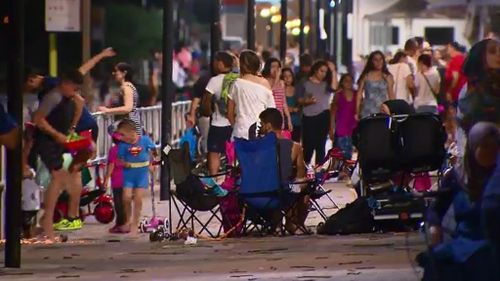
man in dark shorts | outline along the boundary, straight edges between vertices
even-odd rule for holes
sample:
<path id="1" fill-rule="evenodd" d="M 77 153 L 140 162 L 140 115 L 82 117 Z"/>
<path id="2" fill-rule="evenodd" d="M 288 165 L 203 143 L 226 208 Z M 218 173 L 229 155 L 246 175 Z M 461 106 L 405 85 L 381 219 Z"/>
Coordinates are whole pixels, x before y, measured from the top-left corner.
<path id="1" fill-rule="evenodd" d="M 70 201 L 68 213 L 68 219 L 63 220 L 65 224 L 65 229 L 76 229 L 81 228 L 81 221 L 78 217 L 78 204 L 80 197 L 80 193 L 81 179 L 76 171 L 67 172 L 63 168 L 65 148 L 64 144 L 67 142 L 67 136 L 71 129 L 76 107 L 74 100 L 79 94 L 83 80 L 83 76 L 79 71 L 75 70 L 62 74 L 59 85 L 43 97 L 39 106 L 38 110 L 34 113 L 33 120 L 36 126 L 34 149 L 51 174 L 51 180 L 44 196 L 45 204 L 45 212 L 41 222 L 43 228 L 45 233 L 49 239 L 54 239 L 54 234 L 52 220 L 56 203 L 62 189 L 65 186 L 70 197 Z"/>
<path id="2" fill-rule="evenodd" d="M 213 113 L 210 119 L 210 124 L 207 142 L 208 158 L 208 169 L 210 174 L 213 175 L 217 174 L 220 167 L 220 156 L 226 152 L 226 142 L 229 141 L 232 133 L 232 127 L 224 112 L 220 111 L 223 105 L 221 102 L 224 82 L 227 74 L 231 72 L 233 66 L 234 60 L 233 56 L 227 52 L 223 51 L 216 53 L 213 64 L 213 68 L 218 75 L 211 78 L 206 87 L 204 95 L 207 96 L 203 99 L 202 107 L 210 107 L 213 105 L 206 101 L 214 101 L 214 108 Z"/>

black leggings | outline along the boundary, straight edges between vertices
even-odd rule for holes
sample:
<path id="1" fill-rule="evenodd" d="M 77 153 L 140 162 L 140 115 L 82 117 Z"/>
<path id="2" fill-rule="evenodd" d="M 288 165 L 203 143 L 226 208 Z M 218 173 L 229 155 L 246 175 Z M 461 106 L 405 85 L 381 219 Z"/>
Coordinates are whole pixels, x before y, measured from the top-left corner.
<path id="1" fill-rule="evenodd" d="M 316 152 L 315 157 L 316 164 L 320 162 L 324 159 L 325 155 L 325 148 L 327 137 L 329 132 L 330 120 L 330 112 L 327 110 L 315 116 L 303 116 L 302 127 L 302 133 L 304 152 L 304 160 L 308 165 L 311 161 L 313 153 Z"/>
<path id="2" fill-rule="evenodd" d="M 111 191 L 113 191 L 113 195 L 114 207 L 116 215 L 116 217 L 115 222 L 117 226 L 121 226 L 125 224 L 126 222 L 123 203 L 123 189 L 121 188 L 115 188 Z"/>

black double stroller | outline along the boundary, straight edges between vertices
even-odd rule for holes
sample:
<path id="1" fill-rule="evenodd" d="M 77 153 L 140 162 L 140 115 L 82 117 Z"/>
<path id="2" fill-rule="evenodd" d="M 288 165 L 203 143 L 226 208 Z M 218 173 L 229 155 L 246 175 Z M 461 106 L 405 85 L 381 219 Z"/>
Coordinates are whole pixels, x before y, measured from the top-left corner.
<path id="1" fill-rule="evenodd" d="M 376 114 L 360 121 L 353 137 L 353 142 L 358 151 L 358 158 L 360 178 L 359 194 L 366 197 L 374 218 L 378 225 L 394 225 L 395 221 L 398 225 L 415 226 L 424 218 L 425 202 L 423 198 L 413 196 L 415 179 L 421 175 L 429 176 L 428 172 L 437 171 L 441 169 L 447 154 L 445 149 L 446 135 L 444 128 L 439 116 L 432 114 L 413 114 L 398 115 Z"/>

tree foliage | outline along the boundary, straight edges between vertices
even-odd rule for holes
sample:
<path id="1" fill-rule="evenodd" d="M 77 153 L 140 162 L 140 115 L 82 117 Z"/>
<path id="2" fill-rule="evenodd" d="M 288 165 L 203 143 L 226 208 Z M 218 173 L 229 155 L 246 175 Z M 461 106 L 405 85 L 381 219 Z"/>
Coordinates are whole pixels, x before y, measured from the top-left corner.
<path id="1" fill-rule="evenodd" d="M 106 25 L 105 29 L 106 45 L 114 47 L 122 58 L 126 58 L 127 60 L 131 60 L 148 57 L 150 53 L 151 49 L 161 47 L 162 39 L 162 18 L 163 12 L 159 9 L 146 9 L 130 4 L 108 4 L 106 7 Z"/>

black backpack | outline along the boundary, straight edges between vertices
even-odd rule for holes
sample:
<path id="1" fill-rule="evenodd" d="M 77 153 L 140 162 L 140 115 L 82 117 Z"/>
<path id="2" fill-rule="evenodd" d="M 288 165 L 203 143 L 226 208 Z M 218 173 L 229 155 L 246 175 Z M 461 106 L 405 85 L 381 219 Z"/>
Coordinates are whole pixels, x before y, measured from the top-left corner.
<path id="1" fill-rule="evenodd" d="M 335 235 L 339 234 L 342 235 L 364 233 L 368 233 L 373 232 L 375 226 L 371 208 L 369 207 L 368 202 L 365 197 L 360 197 L 351 203 L 346 205 L 343 209 L 341 209 L 336 213 L 328 218 L 324 224 L 318 225 L 318 234 L 331 235 Z"/>

